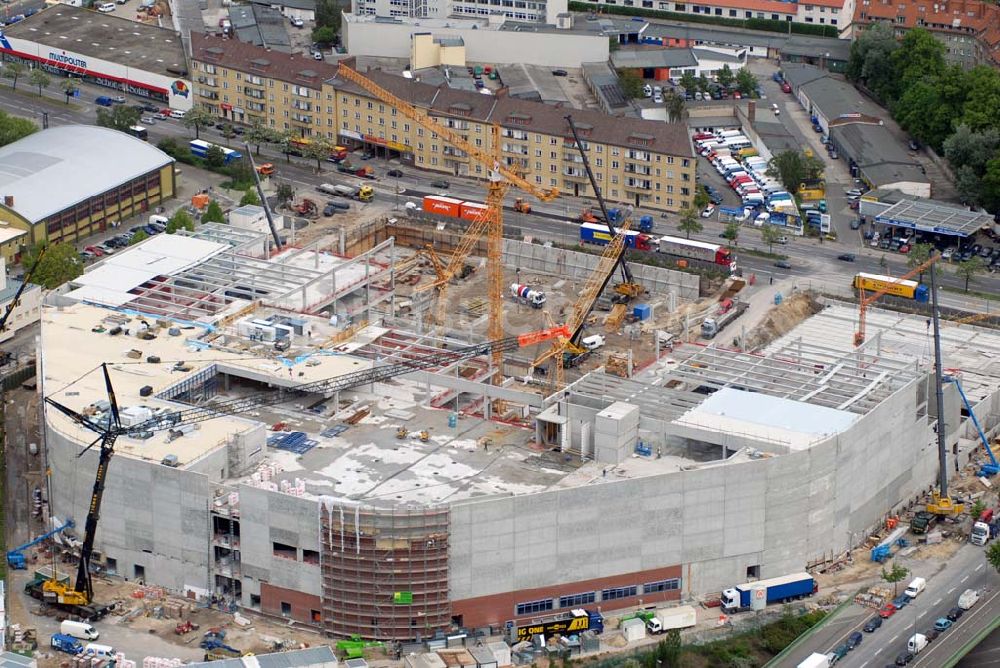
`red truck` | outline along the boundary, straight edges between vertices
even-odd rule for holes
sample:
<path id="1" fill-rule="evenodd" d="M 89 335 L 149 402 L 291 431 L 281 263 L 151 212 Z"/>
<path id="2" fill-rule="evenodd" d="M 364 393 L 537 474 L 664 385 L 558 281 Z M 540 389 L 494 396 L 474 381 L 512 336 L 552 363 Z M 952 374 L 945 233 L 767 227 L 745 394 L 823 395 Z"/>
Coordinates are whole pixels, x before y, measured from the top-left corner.
<path id="1" fill-rule="evenodd" d="M 348 161 L 344 161 L 338 164 L 337 168 L 339 172 L 346 173 L 363 178 L 375 179 L 375 176 L 373 168 L 369 166 L 363 166 L 359 167 L 354 165 Z"/>

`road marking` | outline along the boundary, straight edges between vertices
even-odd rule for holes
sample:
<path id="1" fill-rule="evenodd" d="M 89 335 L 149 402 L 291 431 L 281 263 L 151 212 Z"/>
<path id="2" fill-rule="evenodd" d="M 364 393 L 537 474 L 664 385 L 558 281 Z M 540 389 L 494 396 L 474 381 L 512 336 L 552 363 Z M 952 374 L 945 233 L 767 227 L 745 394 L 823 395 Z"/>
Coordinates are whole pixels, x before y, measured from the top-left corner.
<path id="1" fill-rule="evenodd" d="M 962 578 L 960 582 L 963 583 L 968 580 L 969 576 L 967 574 L 966 576 Z"/>
<path id="2" fill-rule="evenodd" d="M 979 564 L 975 569 L 977 571 L 978 571 L 983 568 L 983 564 Z"/>
<path id="3" fill-rule="evenodd" d="M 874 656 L 876 656 L 885 648 L 880 648 L 874 652 Z"/>
<path id="4" fill-rule="evenodd" d="M 863 668 L 868 665 L 868 663 L 870 662 L 866 661 L 860 665 L 859 668 Z"/>
<path id="5" fill-rule="evenodd" d="M 953 593 L 956 589 L 956 587 L 954 587 L 947 591 L 949 592 L 946 592 L 950 594 Z"/>
<path id="6" fill-rule="evenodd" d="M 939 599 L 935 601 L 933 605 L 936 606 L 942 602 L 943 600 L 943 598 L 939 598 Z"/>
<path id="7" fill-rule="evenodd" d="M 899 634 L 897 634 L 891 638 L 889 642 L 892 643 L 899 637 Z"/>

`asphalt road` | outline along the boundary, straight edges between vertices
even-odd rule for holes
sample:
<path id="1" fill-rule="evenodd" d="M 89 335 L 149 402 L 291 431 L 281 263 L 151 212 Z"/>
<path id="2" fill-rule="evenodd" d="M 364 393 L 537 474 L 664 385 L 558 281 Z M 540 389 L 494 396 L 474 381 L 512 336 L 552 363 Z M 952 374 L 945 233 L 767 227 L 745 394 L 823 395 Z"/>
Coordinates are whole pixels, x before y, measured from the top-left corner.
<path id="1" fill-rule="evenodd" d="M 935 620 L 957 605 L 958 596 L 966 589 L 975 588 L 980 592 L 980 602 L 963 615 L 956 624 L 928 646 L 910 665 L 931 668 L 942 665 L 1000 613 L 1000 575 L 985 561 L 984 548 L 965 543 L 947 563 L 935 563 L 916 554 L 895 560 L 911 571 L 911 577 L 921 576 L 927 579 L 926 589 L 918 598 L 884 622 L 874 633 L 865 633 L 862 643 L 836 664 L 840 668 L 878 668 L 893 664 L 898 654 L 906 650 L 907 640 L 915 633 L 924 633 L 933 626 Z M 812 652 L 826 653 L 845 641 L 852 632 L 861 630 L 865 622 L 876 614 L 874 610 L 853 604 L 844 609 L 787 658 L 786 665 L 795 666 Z M 909 580 L 899 585 L 900 594 Z"/>
<path id="2" fill-rule="evenodd" d="M 789 244 L 771 249 L 787 256 L 792 269 L 777 268 L 771 259 L 740 252 L 741 246 L 767 251 L 756 228 L 743 227 L 736 246 L 737 261 L 746 276 L 753 274 L 759 280 L 801 277 L 803 287 L 818 287 L 826 291 L 850 295 L 850 276 L 859 271 L 900 275 L 908 271 L 905 256 L 865 247 L 859 232 L 848 229 L 852 214 L 842 196 L 837 194 L 836 180 L 831 179 L 829 202 L 839 240 L 834 242 L 792 237 Z M 94 123 L 96 115 L 95 97 L 107 93 L 107 89 L 84 83 L 72 107 L 65 105 L 65 99 L 55 87 L 45 90 L 41 99 L 24 87 L 18 89 L 26 94 L 0 96 L 0 109 L 40 121 L 42 113 L 47 112 L 49 125 Z M 564 196 L 550 203 L 533 203 L 533 215 L 507 212 L 506 224 L 511 232 L 572 244 L 579 240 L 575 217 L 585 208 L 596 206 L 594 199 Z M 337 172 L 327 163 L 322 174 L 316 174 L 314 161 L 296 158 L 290 160 L 272 147 L 264 146 L 257 161 L 272 161 L 279 171 L 274 180 L 287 182 L 297 189 L 314 192 L 319 183 L 356 184 L 362 181 Z M 401 208 L 407 201 L 417 202 L 423 194 L 442 192 L 430 184 L 442 176 L 402 166 L 403 178 L 383 177 L 373 183 L 379 198 L 397 198 Z M 151 144 L 167 136 L 187 142 L 194 133 L 174 119 L 148 125 Z M 483 202 L 483 184 L 470 179 L 446 177 L 450 184 L 446 194 Z M 971 310 L 983 310 L 983 300 L 941 291 L 942 305 Z M 704 230 L 690 238 L 719 243 L 725 225 L 714 219 L 702 219 Z M 661 214 L 655 217 L 653 235 L 679 234 L 677 215 Z M 987 274 L 975 278 L 973 288 L 979 291 L 1000 294 L 1000 275 Z M 233 146 L 242 139 L 226 140 L 212 127 L 201 132 L 203 138 Z M 960 290 L 964 282 L 947 269 L 941 284 Z M 393 165 L 383 160 L 373 159 L 366 163 L 374 166 L 377 174 L 385 174 Z M 856 254 L 856 262 L 838 262 L 837 256 L 844 253 Z M 716 174 L 699 159 L 699 170 Z M 139 98 L 128 97 L 129 103 L 142 102 Z"/>

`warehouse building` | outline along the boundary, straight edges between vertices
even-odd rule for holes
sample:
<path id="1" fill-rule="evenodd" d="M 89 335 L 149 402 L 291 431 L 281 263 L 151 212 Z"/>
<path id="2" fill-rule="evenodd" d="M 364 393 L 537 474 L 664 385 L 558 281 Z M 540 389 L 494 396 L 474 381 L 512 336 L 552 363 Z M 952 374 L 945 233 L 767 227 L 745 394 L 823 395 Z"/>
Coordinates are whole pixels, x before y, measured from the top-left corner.
<path id="1" fill-rule="evenodd" d="M 0 148 L 0 222 L 27 232 L 23 244 L 33 244 L 46 240 L 75 242 L 107 229 L 111 224 L 152 209 L 175 194 L 174 160 L 155 147 L 124 133 L 102 127 L 66 125 L 43 130 Z"/>
<path id="2" fill-rule="evenodd" d="M 180 36 L 174 31 L 65 4 L 56 4 L 21 21 L 4 27 L 0 40 L 0 53 L 5 60 L 19 60 L 31 65 L 38 64 L 54 75 L 82 78 L 88 82 L 139 97 L 180 110 L 191 109 L 191 83 L 188 77 L 185 53 Z"/>
<path id="3" fill-rule="evenodd" d="M 581 606 L 611 610 L 701 597 L 737 583 L 800 571 L 860 542 L 935 481 L 937 465 L 932 386 L 923 319 L 873 311 L 868 316 L 869 342 L 857 350 L 852 343 L 856 314 L 849 306 L 831 305 L 759 354 L 702 346 L 677 346 L 670 355 L 627 380 L 595 370 L 548 399 L 517 384 L 490 386 L 488 360 L 449 358 L 464 341 L 397 328 L 373 310 L 363 315 L 373 324 L 348 333 L 331 323 L 360 322 L 344 304 L 364 304 L 365 295 L 391 294 L 394 262 L 383 254 L 364 261 L 369 268 L 293 250 L 270 260 L 284 267 L 330 266 L 334 277 L 256 270 L 229 277 L 223 270 L 241 261 L 240 246 L 210 243 L 196 236 L 141 245 L 81 277 L 81 286 L 44 311 L 41 337 L 43 394 L 80 411 L 106 399 L 96 363 L 128 356 L 153 362 L 110 368 L 118 399 L 130 420 L 257 391 L 361 373 L 356 386 L 325 385 L 315 394 L 292 394 L 279 403 L 135 438 L 119 437 L 109 475 L 97 546 L 106 571 L 314 625 L 332 635 L 405 640 L 459 628 L 503 627 Z M 96 454 L 77 456 L 92 437 L 57 412 L 46 415 L 53 514 L 79 520 L 89 501 Z M 1000 336 L 989 330 L 955 326 L 944 341 L 947 368 L 961 369 L 964 388 L 989 433 L 997 428 L 1000 379 L 988 365 L 1000 352 Z M 976 443 L 949 388 L 946 408 L 949 466 L 966 461 Z M 504 423 L 480 419 L 473 413 L 500 399 L 517 418 Z M 364 371 L 405 359 L 404 375 L 369 383 Z M 437 368 L 412 372 L 412 359 L 429 356 L 441 361 Z M 281 356 L 272 350 L 279 337 L 289 341 Z M 349 296 L 333 294 L 343 286 L 357 286 Z"/>

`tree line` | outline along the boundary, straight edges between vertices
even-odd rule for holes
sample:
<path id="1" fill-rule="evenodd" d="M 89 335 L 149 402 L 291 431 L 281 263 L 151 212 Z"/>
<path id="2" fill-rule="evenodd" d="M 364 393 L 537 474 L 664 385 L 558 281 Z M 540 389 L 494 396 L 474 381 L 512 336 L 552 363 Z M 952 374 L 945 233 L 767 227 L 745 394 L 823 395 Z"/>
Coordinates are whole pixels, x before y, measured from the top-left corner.
<path id="1" fill-rule="evenodd" d="M 894 119 L 915 139 L 927 145 L 948 161 L 956 177 L 956 187 L 964 203 L 1000 212 L 1000 70 L 983 65 L 968 69 L 946 62 L 946 47 L 928 31 L 920 28 L 910 30 L 898 41 L 889 22 L 879 22 L 862 32 L 852 45 L 847 71 L 848 77 L 862 86 L 889 109 Z"/>

